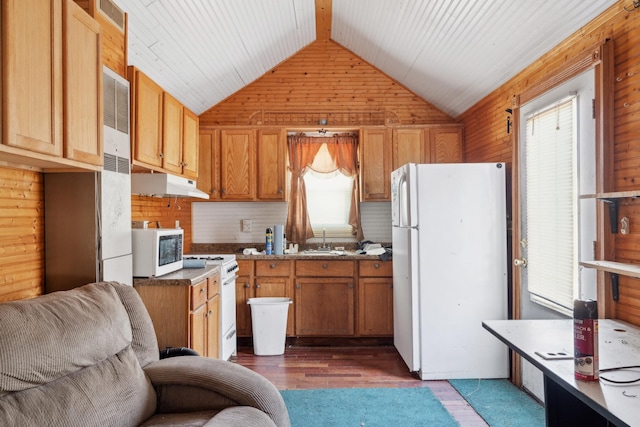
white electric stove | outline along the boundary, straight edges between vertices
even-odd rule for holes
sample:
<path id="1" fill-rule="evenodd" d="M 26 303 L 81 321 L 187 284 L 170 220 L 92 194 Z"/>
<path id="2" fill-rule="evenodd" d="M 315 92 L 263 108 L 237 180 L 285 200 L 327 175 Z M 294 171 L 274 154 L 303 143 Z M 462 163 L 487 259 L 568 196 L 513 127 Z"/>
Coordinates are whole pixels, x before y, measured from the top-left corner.
<path id="1" fill-rule="evenodd" d="M 187 260 L 194 259 L 205 260 L 206 265 L 219 265 L 221 270 L 220 311 L 220 328 L 221 332 L 220 343 L 220 358 L 227 361 L 231 356 L 237 353 L 236 310 L 236 292 L 235 288 L 237 275 L 238 265 L 235 254 L 185 254 L 182 259 Z"/>

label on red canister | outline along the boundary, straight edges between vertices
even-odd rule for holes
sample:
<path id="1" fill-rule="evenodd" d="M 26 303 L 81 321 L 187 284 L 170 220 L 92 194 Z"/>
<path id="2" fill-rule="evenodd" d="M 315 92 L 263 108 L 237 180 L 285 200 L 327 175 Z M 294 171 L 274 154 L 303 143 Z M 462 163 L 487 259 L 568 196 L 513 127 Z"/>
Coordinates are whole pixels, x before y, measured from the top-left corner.
<path id="1" fill-rule="evenodd" d="M 575 378 L 584 381 L 597 381 L 599 377 L 598 335 L 597 302 L 591 300 L 585 301 L 576 300 L 574 303 L 574 356 Z"/>

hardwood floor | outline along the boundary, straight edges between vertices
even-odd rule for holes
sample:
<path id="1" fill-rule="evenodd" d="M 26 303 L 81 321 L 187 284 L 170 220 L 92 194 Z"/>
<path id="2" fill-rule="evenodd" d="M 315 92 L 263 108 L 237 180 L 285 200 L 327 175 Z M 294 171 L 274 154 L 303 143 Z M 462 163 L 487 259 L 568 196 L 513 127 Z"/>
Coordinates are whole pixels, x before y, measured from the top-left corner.
<path id="1" fill-rule="evenodd" d="M 459 393 L 446 381 L 421 381 L 412 375 L 393 346 L 343 347 L 308 346 L 288 346 L 283 356 L 255 356 L 251 347 L 240 347 L 237 355 L 232 360 L 259 373 L 269 379 L 279 390 L 294 389 L 343 388 L 408 387 L 428 387 L 462 427 L 488 426 Z"/>

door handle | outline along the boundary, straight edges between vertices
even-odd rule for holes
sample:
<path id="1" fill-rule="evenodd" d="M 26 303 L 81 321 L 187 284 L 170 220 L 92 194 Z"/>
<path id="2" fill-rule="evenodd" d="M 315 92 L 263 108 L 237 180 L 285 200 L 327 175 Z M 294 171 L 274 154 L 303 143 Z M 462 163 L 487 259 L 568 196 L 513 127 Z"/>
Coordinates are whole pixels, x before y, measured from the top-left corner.
<path id="1" fill-rule="evenodd" d="M 521 258 L 523 259 L 514 259 L 514 265 L 517 267 L 521 267 L 526 268 L 527 266 L 527 262 L 526 258 Z"/>

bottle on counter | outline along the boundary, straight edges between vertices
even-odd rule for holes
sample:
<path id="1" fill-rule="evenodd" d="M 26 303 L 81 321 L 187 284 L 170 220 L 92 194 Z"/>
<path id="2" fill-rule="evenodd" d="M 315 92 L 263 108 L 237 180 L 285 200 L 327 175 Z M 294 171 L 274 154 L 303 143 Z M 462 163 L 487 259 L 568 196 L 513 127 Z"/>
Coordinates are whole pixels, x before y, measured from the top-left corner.
<path id="1" fill-rule="evenodd" d="M 265 254 L 268 255 L 272 255 L 273 253 L 273 229 L 269 227 L 269 228 L 266 229 L 265 240 L 266 238 L 266 245 Z"/>

